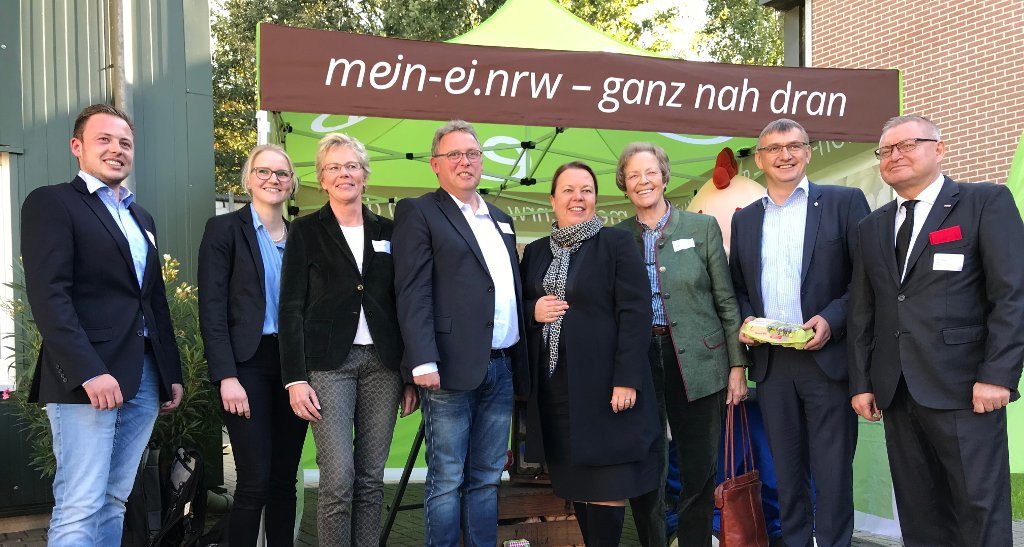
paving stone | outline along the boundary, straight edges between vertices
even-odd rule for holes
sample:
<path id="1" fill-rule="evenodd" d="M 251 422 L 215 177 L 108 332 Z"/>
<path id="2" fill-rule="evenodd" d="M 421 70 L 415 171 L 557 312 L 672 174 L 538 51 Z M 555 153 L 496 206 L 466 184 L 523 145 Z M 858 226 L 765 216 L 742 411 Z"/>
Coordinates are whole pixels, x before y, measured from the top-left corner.
<path id="1" fill-rule="evenodd" d="M 423 509 L 399 511 L 387 545 L 395 547 L 417 547 L 423 544 Z M 297 544 L 312 547 L 317 546 L 315 514 L 319 491 L 315 488 L 307 488 L 304 493 L 304 513 L 301 520 L 300 533 Z M 46 547 L 46 529 L 37 529 L 27 531 L 0 534 L 0 547 Z M 855 531 L 853 547 L 898 547 L 902 545 L 900 540 Z M 229 452 L 224 457 L 225 486 L 231 494 L 235 485 L 234 461 Z M 627 514 L 621 545 L 627 547 L 638 545 L 636 533 L 631 517 Z M 423 503 L 423 484 L 409 484 L 402 504 Z M 1013 547 L 1024 547 L 1024 521 L 1014 521 L 1013 526 L 1014 538 Z M 391 504 L 397 485 L 388 484 L 385 488 L 385 505 Z M 208 527 L 216 522 L 220 515 L 210 514 L 207 519 Z"/>

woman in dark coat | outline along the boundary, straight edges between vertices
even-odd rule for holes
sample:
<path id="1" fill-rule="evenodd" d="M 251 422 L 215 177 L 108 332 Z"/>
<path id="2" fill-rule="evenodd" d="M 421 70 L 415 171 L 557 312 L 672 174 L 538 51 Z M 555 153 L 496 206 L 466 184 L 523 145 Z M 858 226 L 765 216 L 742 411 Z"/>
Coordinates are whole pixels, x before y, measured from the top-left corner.
<path id="1" fill-rule="evenodd" d="M 275 145 L 259 145 L 250 152 L 242 172 L 242 183 L 252 198 L 251 204 L 231 213 L 209 219 L 199 250 L 198 273 L 200 323 L 211 380 L 218 387 L 237 472 L 235 499 L 229 519 L 229 544 L 241 547 L 255 546 L 264 509 L 267 541 L 272 545 L 292 546 L 296 505 L 296 476 L 307 425 L 291 413 L 288 396 L 282 384 L 278 342 L 278 308 L 282 255 L 288 237 L 288 226 L 282 216 L 282 205 L 292 195 L 295 184 L 292 163 L 283 149 Z"/>
<path id="2" fill-rule="evenodd" d="M 651 317 L 650 294 L 640 255 L 630 235 L 621 230 L 605 228 L 596 214 L 597 183 L 593 171 L 584 163 L 574 162 L 555 170 L 550 199 L 556 218 L 551 235 L 527 245 L 521 265 L 527 325 L 533 390 L 528 403 L 527 456 L 531 461 L 546 461 L 556 496 L 574 501 L 577 518 L 588 547 L 616 546 L 620 538 L 624 514 L 624 500 L 656 488 L 661 480 L 658 439 L 661 433 L 650 371 L 646 357 Z"/>
<path id="3" fill-rule="evenodd" d="M 321 472 L 317 518 L 320 545 L 376 545 L 380 532 L 384 469 L 399 407 L 405 417 L 418 405 L 413 385 L 404 385 L 398 371 L 403 351 L 395 308 L 394 269 L 391 253 L 392 221 L 374 214 L 361 201 L 370 169 L 365 147 L 356 139 L 333 132 L 320 140 L 316 161 L 317 177 L 329 200 L 319 211 L 297 219 L 292 226 L 292 237 L 284 257 L 280 316 L 283 377 L 294 413 L 311 423 L 317 447 L 317 462 Z"/>

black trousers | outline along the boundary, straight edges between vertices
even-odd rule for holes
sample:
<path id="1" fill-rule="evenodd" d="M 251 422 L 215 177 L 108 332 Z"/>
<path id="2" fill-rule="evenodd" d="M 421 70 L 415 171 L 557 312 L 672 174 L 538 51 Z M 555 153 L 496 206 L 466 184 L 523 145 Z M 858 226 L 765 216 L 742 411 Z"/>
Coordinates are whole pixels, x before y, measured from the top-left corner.
<path id="1" fill-rule="evenodd" d="M 681 488 L 677 509 L 679 515 L 677 533 L 679 547 L 707 547 L 711 545 L 716 467 L 721 437 L 725 390 L 693 401 L 688 401 L 672 341 L 668 335 L 652 336 L 649 356 L 663 427 L 667 423 L 676 442 L 676 455 L 679 464 Z M 640 541 L 643 547 L 666 546 L 665 507 L 664 489 L 668 458 L 667 446 L 663 446 L 661 487 L 629 501 Z M 663 436 L 661 442 L 668 444 Z"/>
<path id="2" fill-rule="evenodd" d="M 782 535 L 787 547 L 812 547 L 816 538 L 818 547 L 846 547 L 851 545 L 854 519 L 853 496 L 853 460 L 857 437 L 856 415 L 851 408 L 847 382 L 833 380 L 824 374 L 813 358 L 813 352 L 773 346 L 766 378 L 757 387 L 758 403 L 761 409 L 777 479 Z"/>
<path id="3" fill-rule="evenodd" d="M 230 437 L 237 475 L 234 503 L 229 520 L 229 543 L 234 547 L 247 547 L 256 545 L 262 511 L 266 508 L 266 534 L 268 546 L 292 546 L 296 506 L 296 475 L 308 423 L 294 415 L 281 379 L 278 342 L 276 336 L 268 335 L 263 337 L 253 358 L 237 364 L 238 380 L 246 391 L 250 408 L 250 419 L 223 411 L 223 419 Z"/>
<path id="4" fill-rule="evenodd" d="M 1012 533 L 1006 408 L 983 414 L 974 414 L 973 409 L 939 410 L 924 407 L 915 402 L 902 378 L 892 402 L 883 414 L 887 448 L 903 539 L 908 547 L 973 546 L 1010 546 L 1013 542 Z"/>

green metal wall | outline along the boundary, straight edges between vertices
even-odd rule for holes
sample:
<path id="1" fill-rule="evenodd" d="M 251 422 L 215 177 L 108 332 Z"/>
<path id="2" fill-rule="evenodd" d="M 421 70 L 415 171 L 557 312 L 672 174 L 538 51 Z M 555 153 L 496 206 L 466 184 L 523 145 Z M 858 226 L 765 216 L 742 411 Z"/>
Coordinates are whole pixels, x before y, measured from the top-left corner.
<path id="1" fill-rule="evenodd" d="M 213 214 L 214 174 L 209 9 L 207 0 L 132 0 L 129 17 L 133 32 L 135 81 L 132 92 L 136 129 L 135 188 L 139 202 L 156 217 L 161 251 L 179 257 L 187 273 L 191 275 L 205 220 Z M 112 102 L 107 6 L 107 0 L 0 0 L 0 47 L 0 92 L 0 145 L 12 152 L 12 202 L 20 204 L 31 190 L 42 185 L 68 181 L 79 169 L 68 145 L 75 116 L 83 107 L 96 102 Z M 19 211 L 12 211 L 16 242 Z"/>
<path id="2" fill-rule="evenodd" d="M 132 30 L 134 82 L 131 89 L 136 128 L 135 189 L 139 203 L 152 213 L 157 223 L 160 251 L 179 258 L 185 279 L 194 279 L 195 262 L 204 223 L 214 212 L 214 173 L 209 9 L 208 0 L 131 0 L 125 17 Z M 42 185 L 69 181 L 78 170 L 77 161 L 70 153 L 69 141 L 75 116 L 85 106 L 99 102 L 112 103 L 108 11 L 108 0 L 0 0 L 0 151 L 10 153 L 11 173 L 11 193 L 12 211 L 0 211 L 0 215 L 10 215 L 13 234 L 0 233 L 0 237 L 13 237 L 15 257 L 20 254 L 20 205 L 30 191 Z M 19 427 L 4 407 L 0 410 L 0 515 L 30 511 L 49 501 L 49 481 L 40 481 L 37 473 L 28 469 Z"/>

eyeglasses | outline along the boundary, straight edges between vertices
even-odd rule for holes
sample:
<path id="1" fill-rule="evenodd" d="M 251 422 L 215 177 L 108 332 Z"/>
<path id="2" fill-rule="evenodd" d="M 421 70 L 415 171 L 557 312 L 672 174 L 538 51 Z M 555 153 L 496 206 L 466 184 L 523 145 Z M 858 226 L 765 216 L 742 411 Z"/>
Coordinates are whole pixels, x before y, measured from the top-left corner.
<path id="1" fill-rule="evenodd" d="M 792 155 L 795 155 L 803 151 L 810 144 L 806 142 L 798 142 L 800 141 L 784 144 L 786 145 L 774 144 L 763 147 L 758 147 L 756 150 L 771 156 L 777 155 L 781 153 L 784 148 Z"/>
<path id="2" fill-rule="evenodd" d="M 462 162 L 463 155 L 469 162 L 474 162 L 478 161 L 482 158 L 483 152 L 477 149 L 473 149 L 464 152 L 455 150 L 446 153 L 433 155 L 432 157 L 445 157 L 449 162 L 454 163 Z"/>
<path id="3" fill-rule="evenodd" d="M 626 175 L 626 181 L 632 184 L 640 182 L 643 178 L 649 181 L 654 181 L 659 180 L 663 177 L 661 171 L 653 169 L 651 169 L 642 173 L 638 172 L 633 172 Z"/>
<path id="4" fill-rule="evenodd" d="M 293 176 L 292 171 L 280 170 L 272 170 L 268 168 L 256 167 L 250 171 L 255 173 L 258 179 L 265 181 L 269 180 L 272 175 L 277 177 L 277 181 L 285 183 L 290 182 Z"/>
<path id="5" fill-rule="evenodd" d="M 350 163 L 340 164 L 334 163 L 323 166 L 322 171 L 330 175 L 338 175 L 343 171 L 350 174 L 363 170 L 363 168 L 361 164 L 354 162 L 348 162 Z"/>
<path id="6" fill-rule="evenodd" d="M 891 155 L 894 148 L 898 150 L 902 154 L 908 154 L 912 152 L 918 147 L 919 143 L 926 142 L 939 142 L 938 139 L 924 138 L 911 138 L 899 142 L 892 145 L 880 147 L 874 151 L 877 159 L 888 159 Z"/>

